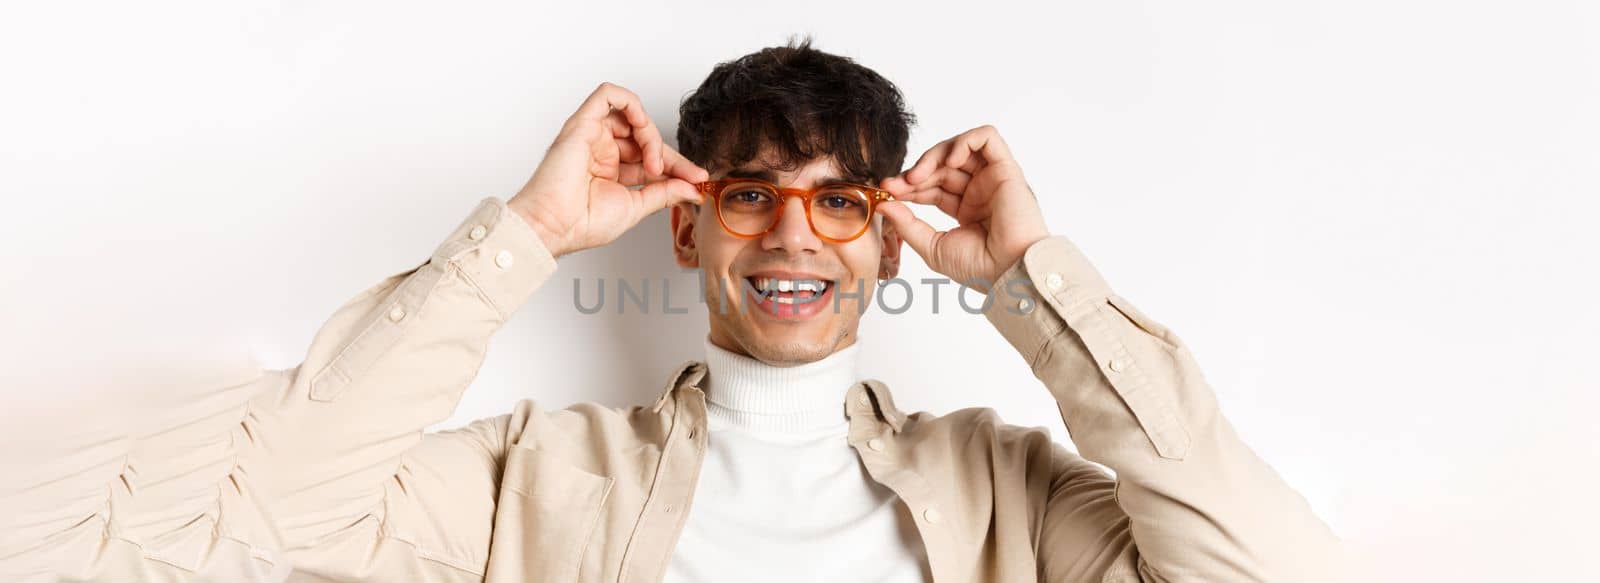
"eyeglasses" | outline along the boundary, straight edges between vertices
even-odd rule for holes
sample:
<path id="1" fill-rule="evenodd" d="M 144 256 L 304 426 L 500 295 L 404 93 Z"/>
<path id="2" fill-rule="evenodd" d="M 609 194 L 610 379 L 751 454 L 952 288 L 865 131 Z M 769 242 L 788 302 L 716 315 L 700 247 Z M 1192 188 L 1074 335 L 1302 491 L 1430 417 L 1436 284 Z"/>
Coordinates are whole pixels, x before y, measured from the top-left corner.
<path id="1" fill-rule="evenodd" d="M 696 185 L 700 193 L 713 201 L 719 222 L 726 232 L 741 238 L 756 238 L 771 232 L 777 225 L 788 197 L 798 197 L 803 202 L 808 222 L 814 234 L 830 243 L 843 243 L 856 239 L 866 232 L 876 204 L 893 198 L 888 191 L 868 186 L 848 183 L 834 183 L 809 189 L 783 188 L 762 180 L 749 178 L 737 178 L 703 182 Z"/>

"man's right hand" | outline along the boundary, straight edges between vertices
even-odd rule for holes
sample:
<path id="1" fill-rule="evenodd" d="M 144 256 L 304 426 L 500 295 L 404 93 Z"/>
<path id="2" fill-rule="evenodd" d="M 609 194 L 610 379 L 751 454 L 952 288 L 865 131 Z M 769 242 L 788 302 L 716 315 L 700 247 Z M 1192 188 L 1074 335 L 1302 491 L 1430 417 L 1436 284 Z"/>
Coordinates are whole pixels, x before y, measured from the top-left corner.
<path id="1" fill-rule="evenodd" d="M 659 131 L 633 92 L 610 83 L 602 83 L 566 122 L 530 180 L 508 203 L 539 235 L 553 257 L 611 243 L 650 214 L 680 202 L 702 203 L 702 198 L 692 183 L 707 180 L 710 174 L 665 144 Z"/>

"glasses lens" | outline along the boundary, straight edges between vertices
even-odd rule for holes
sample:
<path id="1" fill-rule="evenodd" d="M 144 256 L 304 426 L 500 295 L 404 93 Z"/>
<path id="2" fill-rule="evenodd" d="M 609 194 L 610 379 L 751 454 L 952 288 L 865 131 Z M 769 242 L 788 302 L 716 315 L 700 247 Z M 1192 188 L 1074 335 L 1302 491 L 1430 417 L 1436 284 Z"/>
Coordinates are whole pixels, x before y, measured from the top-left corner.
<path id="1" fill-rule="evenodd" d="M 868 194 L 858 188 L 842 186 L 827 187 L 816 193 L 811 202 L 811 219 L 814 227 L 825 236 L 837 239 L 847 239 L 855 236 L 863 230 L 870 218 Z"/>
<path id="2" fill-rule="evenodd" d="M 772 223 L 779 206 L 779 196 L 771 187 L 756 182 L 736 182 L 727 185 L 722 191 L 719 201 L 719 211 L 723 224 L 732 232 L 742 235 L 754 235 L 765 231 Z"/>

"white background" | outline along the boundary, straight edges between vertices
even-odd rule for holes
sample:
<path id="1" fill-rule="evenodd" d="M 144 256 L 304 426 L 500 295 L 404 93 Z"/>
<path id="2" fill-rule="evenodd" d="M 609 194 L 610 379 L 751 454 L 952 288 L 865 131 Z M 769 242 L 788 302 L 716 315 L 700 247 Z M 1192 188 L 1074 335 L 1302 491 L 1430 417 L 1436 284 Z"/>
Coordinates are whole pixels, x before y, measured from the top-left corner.
<path id="1" fill-rule="evenodd" d="M 899 84 L 917 116 L 911 159 L 940 139 L 982 123 L 996 124 L 1020 160 L 1053 228 L 1079 244 L 1118 290 L 1189 343 L 1242 436 L 1310 500 L 1377 580 L 1492 581 L 1600 573 L 1591 558 L 1600 487 L 1597 405 L 1596 206 L 1600 171 L 1600 4 L 1584 1 L 1225 1 L 917 4 L 894 8 L 860 1 L 776 5 L 515 3 L 64 3 L 0 10 L 0 343 L 0 374 L 12 416 L 50 408 L 107 406 L 126 387 L 159 379 L 193 380 L 230 358 L 292 367 L 322 320 L 351 295 L 422 260 L 483 196 L 509 197 L 528 177 L 565 116 L 605 79 L 636 90 L 670 137 L 677 104 L 718 62 L 810 32 L 820 48 L 855 58 Z M 522 397 L 556 406 L 587 399 L 624 406 L 654 399 L 672 366 L 701 354 L 703 307 L 688 316 L 579 314 L 572 306 L 572 279 L 670 277 L 681 292 L 695 281 L 670 263 L 665 216 L 654 216 L 613 246 L 572 256 L 506 327 L 449 426 L 506 411 Z M 1013 424 L 1046 426 L 1066 438 L 1049 396 L 986 321 L 921 297 L 907 315 L 870 314 L 863 327 L 865 374 L 888 381 L 907 410 L 992 406 Z M 903 277 L 934 276 L 912 257 Z"/>

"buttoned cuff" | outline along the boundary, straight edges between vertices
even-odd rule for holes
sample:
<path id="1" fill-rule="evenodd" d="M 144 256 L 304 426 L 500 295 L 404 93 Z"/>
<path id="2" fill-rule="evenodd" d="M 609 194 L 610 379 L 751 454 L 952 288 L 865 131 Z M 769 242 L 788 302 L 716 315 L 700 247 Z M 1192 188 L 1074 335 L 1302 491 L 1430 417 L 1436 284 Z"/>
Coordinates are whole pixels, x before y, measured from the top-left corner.
<path id="1" fill-rule="evenodd" d="M 1063 410 L 1130 410 L 1159 455 L 1167 459 L 1184 459 L 1192 442 L 1179 413 L 1177 393 L 1182 383 L 1167 381 L 1183 376 L 1159 347 L 1176 345 L 1166 329 L 1138 312 L 1131 304 L 1113 293 L 1104 279 L 1075 245 L 1060 235 L 1032 244 L 1019 262 L 1006 270 L 991 293 L 996 295 L 996 304 L 985 315 L 1063 405 Z M 1065 362 L 1092 364 L 1126 408 L 1108 405 L 1114 393 L 1074 385 L 1077 372 L 1061 369 Z"/>
<path id="2" fill-rule="evenodd" d="M 433 253 L 434 260 L 453 264 L 488 300 L 503 319 L 508 318 L 556 269 L 555 259 L 534 230 L 501 199 L 490 197 L 482 200 L 476 208 Z"/>
<path id="3" fill-rule="evenodd" d="M 1024 256 L 1005 271 L 991 290 L 995 303 L 986 313 L 986 317 L 1026 360 L 1032 366 L 1046 344 L 1066 326 L 1064 315 L 1081 311 L 1097 302 L 1104 301 L 1111 293 L 1108 284 L 1076 246 L 1063 236 L 1054 236 L 1036 242 L 1025 251 Z"/>
<path id="4" fill-rule="evenodd" d="M 315 344 L 311 351 L 332 350 L 333 357 L 311 380 L 310 398 L 319 401 L 335 401 L 354 380 L 363 376 L 406 335 L 445 337 L 461 333 L 459 324 L 464 320 L 482 319 L 478 314 L 484 306 L 493 312 L 497 324 L 505 322 L 556 269 L 555 260 L 529 225 L 499 199 L 486 197 L 434 251 L 430 260 L 411 270 L 393 275 L 344 307 L 364 312 L 362 323 L 351 324 L 355 334 L 336 350 Z M 453 271 L 470 287 L 465 294 L 459 293 L 460 287 L 445 285 Z M 423 306 L 430 306 L 431 318 L 424 318 Z M 375 301 L 371 294 L 383 294 Z"/>

